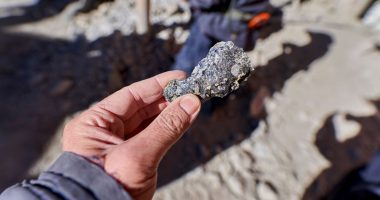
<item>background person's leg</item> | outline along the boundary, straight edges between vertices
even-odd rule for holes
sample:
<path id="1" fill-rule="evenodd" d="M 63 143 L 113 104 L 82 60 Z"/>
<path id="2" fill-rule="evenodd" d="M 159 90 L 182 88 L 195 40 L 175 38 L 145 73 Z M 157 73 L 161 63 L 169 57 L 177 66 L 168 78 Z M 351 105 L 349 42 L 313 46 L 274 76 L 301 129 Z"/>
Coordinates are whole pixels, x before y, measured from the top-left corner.
<path id="1" fill-rule="evenodd" d="M 203 34 L 200 30 L 197 19 L 191 28 L 189 37 L 180 51 L 177 55 L 174 63 L 171 69 L 181 70 L 185 71 L 189 76 L 192 71 L 199 61 L 206 56 L 209 50 L 216 42 L 211 38 Z"/>

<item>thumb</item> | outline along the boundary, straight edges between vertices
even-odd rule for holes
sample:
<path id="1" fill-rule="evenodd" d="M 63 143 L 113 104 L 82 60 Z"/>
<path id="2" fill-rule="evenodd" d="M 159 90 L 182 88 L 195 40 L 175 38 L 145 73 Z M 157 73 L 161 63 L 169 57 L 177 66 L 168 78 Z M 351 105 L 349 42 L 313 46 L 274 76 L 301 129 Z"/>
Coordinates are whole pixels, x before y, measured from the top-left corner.
<path id="1" fill-rule="evenodd" d="M 157 164 L 167 151 L 182 135 L 190 126 L 193 122 L 198 114 L 200 110 L 201 104 L 200 100 L 194 95 L 188 94 L 177 99 L 168 105 L 156 118 L 149 126 L 136 136 L 135 141 L 137 143 L 140 141 L 148 146 L 144 152 L 147 157 L 155 158 Z"/>
<path id="2" fill-rule="evenodd" d="M 143 190 L 150 199 L 153 195 L 157 176 L 156 172 L 159 162 L 166 152 L 182 135 L 193 122 L 199 112 L 201 104 L 198 98 L 194 95 L 186 95 L 177 99 L 168 105 L 144 130 L 128 140 L 124 143 L 113 148 L 107 156 L 105 162 L 105 170 L 121 182 L 136 199 L 140 199 Z M 147 188 L 152 191 L 147 193 Z"/>

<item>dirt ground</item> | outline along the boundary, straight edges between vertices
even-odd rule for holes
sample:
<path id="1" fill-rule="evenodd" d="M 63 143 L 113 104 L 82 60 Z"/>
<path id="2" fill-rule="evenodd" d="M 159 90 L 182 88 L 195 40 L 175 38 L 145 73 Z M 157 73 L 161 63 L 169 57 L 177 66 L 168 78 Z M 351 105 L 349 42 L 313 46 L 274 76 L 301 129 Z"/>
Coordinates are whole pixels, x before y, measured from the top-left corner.
<path id="1" fill-rule="evenodd" d="M 378 31 L 364 24 L 360 17 L 367 8 L 370 1 L 336 1 L 321 0 L 297 1 L 275 0 L 274 5 L 282 5 L 283 16 L 274 19 L 262 32 L 255 49 L 249 53 L 256 66 L 253 76 L 236 92 L 223 99 L 216 99 L 204 105 L 204 109 L 194 125 L 164 158 L 159 170 L 159 189 L 155 199 L 320 199 L 328 195 L 347 174 L 368 162 L 378 149 L 380 141 L 376 136 L 380 130 L 379 109 L 380 90 L 379 67 L 380 52 L 375 45 L 380 39 Z M 0 165 L 0 190 L 27 177 L 34 177 L 59 155 L 59 138 L 64 124 L 70 117 L 123 86 L 168 70 L 188 33 L 190 13 L 185 2 L 172 0 L 152 0 L 152 33 L 140 35 L 134 33 L 133 1 L 106 1 L 81 14 L 83 6 L 76 1 L 64 0 L 28 5 L 9 10 L 9 1 L 0 2 L 0 126 L 0 155 L 3 159 Z"/>

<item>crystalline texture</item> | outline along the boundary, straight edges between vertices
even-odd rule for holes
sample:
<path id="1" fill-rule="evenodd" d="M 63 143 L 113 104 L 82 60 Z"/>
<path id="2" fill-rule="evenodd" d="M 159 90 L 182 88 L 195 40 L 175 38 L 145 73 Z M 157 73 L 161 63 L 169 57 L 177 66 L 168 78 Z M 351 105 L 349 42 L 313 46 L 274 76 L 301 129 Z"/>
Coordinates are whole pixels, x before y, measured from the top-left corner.
<path id="1" fill-rule="evenodd" d="M 191 74 L 191 76 L 184 80 L 171 80 L 164 90 L 164 95 L 165 99 L 171 102 L 172 101 L 180 96 L 187 94 L 193 94 L 198 96 L 203 101 L 207 100 L 213 97 L 224 97 L 233 91 L 239 89 L 239 84 L 247 78 L 253 70 L 249 59 L 246 53 L 240 48 L 235 46 L 232 42 L 228 41 L 229 42 L 220 42 L 214 45 L 209 51 L 208 55 L 198 63 Z"/>

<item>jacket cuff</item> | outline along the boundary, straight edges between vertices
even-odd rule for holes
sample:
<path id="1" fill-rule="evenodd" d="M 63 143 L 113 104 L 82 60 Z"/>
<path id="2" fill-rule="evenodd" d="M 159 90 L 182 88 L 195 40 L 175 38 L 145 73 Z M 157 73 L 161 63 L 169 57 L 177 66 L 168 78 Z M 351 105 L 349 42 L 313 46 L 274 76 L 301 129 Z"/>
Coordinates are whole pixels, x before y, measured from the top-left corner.
<path id="1" fill-rule="evenodd" d="M 54 163 L 46 172 L 60 175 L 75 182 L 85 189 L 90 191 L 96 198 L 101 200 L 103 199 L 128 200 L 132 199 L 125 189 L 113 178 L 109 175 L 101 168 L 95 164 L 80 156 L 70 152 L 64 152 Z"/>

